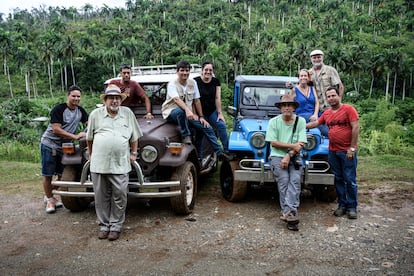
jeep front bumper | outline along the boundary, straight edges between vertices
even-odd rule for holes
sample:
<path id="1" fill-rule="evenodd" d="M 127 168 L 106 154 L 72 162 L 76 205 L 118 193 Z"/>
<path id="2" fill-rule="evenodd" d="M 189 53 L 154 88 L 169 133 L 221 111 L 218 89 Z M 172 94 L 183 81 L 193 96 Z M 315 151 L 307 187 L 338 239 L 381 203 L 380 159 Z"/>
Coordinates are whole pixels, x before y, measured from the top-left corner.
<path id="1" fill-rule="evenodd" d="M 138 163 L 134 161 L 133 168 L 137 172 L 138 182 L 129 182 L 128 189 L 129 187 L 128 196 L 136 198 L 167 198 L 181 195 L 180 182 L 178 181 L 144 182 L 141 169 Z M 70 197 L 94 197 L 93 184 L 88 178 L 89 164 L 90 164 L 88 160 L 83 167 L 80 181 L 52 181 L 52 185 L 60 187 L 65 187 L 69 191 L 59 190 L 53 190 L 53 194 Z M 132 191 L 130 190 L 138 190 L 136 191 Z"/>
<path id="2" fill-rule="evenodd" d="M 266 183 L 274 183 L 275 181 L 273 174 L 271 170 L 270 165 L 265 163 L 264 160 L 248 159 L 242 159 L 239 163 L 240 169 L 234 171 L 234 180 L 239 181 L 255 182 Z M 334 185 L 334 175 L 328 172 L 330 168 L 329 164 L 325 161 L 306 161 L 306 164 L 303 170 L 303 176 L 302 181 L 304 185 Z M 319 164 L 326 163 L 326 168 L 322 170 L 318 170 L 312 169 L 315 163 Z"/>

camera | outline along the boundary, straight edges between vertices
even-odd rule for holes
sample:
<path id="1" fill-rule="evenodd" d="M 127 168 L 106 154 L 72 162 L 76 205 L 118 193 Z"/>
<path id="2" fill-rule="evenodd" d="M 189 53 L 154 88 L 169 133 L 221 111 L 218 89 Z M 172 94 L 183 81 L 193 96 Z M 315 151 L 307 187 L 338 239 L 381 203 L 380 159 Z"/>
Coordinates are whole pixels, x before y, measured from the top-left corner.
<path id="1" fill-rule="evenodd" d="M 302 162 L 300 158 L 299 154 L 294 155 L 291 159 L 292 164 L 293 163 L 295 169 L 298 170 L 299 170 L 302 165 Z"/>

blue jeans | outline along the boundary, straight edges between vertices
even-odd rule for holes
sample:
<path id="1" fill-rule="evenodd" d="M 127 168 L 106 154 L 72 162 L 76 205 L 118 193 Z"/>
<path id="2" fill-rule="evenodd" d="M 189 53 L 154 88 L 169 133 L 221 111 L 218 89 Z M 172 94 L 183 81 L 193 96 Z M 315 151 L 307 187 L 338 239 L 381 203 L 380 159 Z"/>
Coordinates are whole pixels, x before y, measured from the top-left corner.
<path id="1" fill-rule="evenodd" d="M 228 135 L 227 131 L 226 124 L 225 122 L 221 120 L 217 121 L 218 115 L 218 113 L 216 109 L 215 111 L 208 116 L 206 116 L 206 119 L 212 127 L 213 129 L 217 130 L 219 136 L 222 143 L 222 144 L 224 151 L 228 151 Z"/>
<path id="2" fill-rule="evenodd" d="M 270 159 L 271 164 L 271 168 L 278 186 L 279 198 L 282 215 L 287 214 L 291 211 L 296 213 L 300 203 L 301 182 L 302 170 L 301 166 L 297 171 L 294 166 L 294 165 L 291 161 L 287 169 L 281 169 L 280 164 L 283 157 L 278 157 L 272 156 Z"/>
<path id="3" fill-rule="evenodd" d="M 61 162 L 63 154 L 61 150 L 54 150 L 45 145 L 41 144 L 40 143 L 41 154 L 42 176 L 52 176 L 56 175 L 61 176 L 63 172 L 64 168 L 64 167 Z"/>
<path id="4" fill-rule="evenodd" d="M 329 151 L 328 160 L 333 172 L 335 176 L 335 184 L 338 197 L 338 208 L 344 208 L 344 209 L 356 211 L 357 205 L 357 199 L 358 189 L 356 180 L 357 158 L 357 154 L 355 151 L 353 159 L 349 160 L 346 157 L 347 152 L 345 151 L 337 152 L 333 151 Z"/>
<path id="5" fill-rule="evenodd" d="M 202 132 L 205 136 L 209 142 L 215 153 L 220 154 L 222 151 L 221 147 L 218 142 L 213 129 L 211 126 L 206 128 L 199 120 L 189 120 L 186 116 L 185 111 L 180 108 L 176 108 L 171 111 L 170 116 L 168 116 L 166 121 L 176 123 L 180 127 L 181 133 L 182 138 L 189 136 L 191 136 L 191 132 L 190 127 L 196 128 L 197 132 Z"/>
<path id="6" fill-rule="evenodd" d="M 180 128 L 182 138 L 189 136 L 191 136 L 191 132 L 189 126 L 188 120 L 186 116 L 185 111 L 180 108 L 176 108 L 172 110 L 170 114 L 166 119 L 169 123 L 170 122 L 177 124 Z"/>

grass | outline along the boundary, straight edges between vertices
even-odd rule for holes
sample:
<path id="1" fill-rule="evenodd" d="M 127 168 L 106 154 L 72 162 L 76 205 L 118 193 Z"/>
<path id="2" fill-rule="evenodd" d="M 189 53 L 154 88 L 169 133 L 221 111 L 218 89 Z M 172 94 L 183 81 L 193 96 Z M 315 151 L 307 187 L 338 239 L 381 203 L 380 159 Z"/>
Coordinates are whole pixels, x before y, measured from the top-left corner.
<path id="1" fill-rule="evenodd" d="M 14 141 L 10 141 L 12 142 L 7 141 L 7 142 L 0 143 L 0 160 L 16 161 L 20 161 L 24 160 L 28 162 L 36 163 L 40 162 L 40 146 L 39 142 L 24 144 L 20 142 Z"/>
<path id="2" fill-rule="evenodd" d="M 359 186 L 368 189 L 374 189 L 383 186 L 384 182 L 391 183 L 393 188 L 398 188 L 399 185 L 407 188 L 407 183 L 414 184 L 414 156 L 377 155 L 379 156 L 371 156 L 359 157 L 358 162 L 358 166 L 357 177 Z M 414 185 L 410 186 L 414 187 Z"/>
<path id="3" fill-rule="evenodd" d="M 0 161 L 0 175 L 2 176 L 0 179 L 0 193 L 5 194 L 16 194 L 20 193 L 29 194 L 43 194 L 42 182 L 41 169 L 40 163 L 19 162 L 7 161 Z"/>
<path id="4" fill-rule="evenodd" d="M 358 183 L 361 190 L 367 190 L 379 188 L 384 188 L 384 184 L 389 188 L 405 190 L 414 190 L 414 156 L 407 157 L 390 155 L 382 155 L 380 156 L 359 157 L 358 171 L 357 173 Z M 0 161 L 0 193 L 7 194 L 27 193 L 32 194 L 43 194 L 42 184 L 41 169 L 40 163 L 19 162 L 9 161 Z M 204 181 L 218 183 L 219 171 L 213 175 L 204 177 Z"/>

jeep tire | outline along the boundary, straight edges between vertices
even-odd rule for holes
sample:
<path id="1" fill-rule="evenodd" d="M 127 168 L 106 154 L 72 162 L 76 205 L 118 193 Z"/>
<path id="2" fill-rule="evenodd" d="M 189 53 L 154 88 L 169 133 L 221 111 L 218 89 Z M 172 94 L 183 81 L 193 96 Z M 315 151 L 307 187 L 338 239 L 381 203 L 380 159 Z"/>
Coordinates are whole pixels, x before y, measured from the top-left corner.
<path id="1" fill-rule="evenodd" d="M 92 201 L 92 199 L 87 197 L 75 197 L 61 196 L 61 199 L 64 206 L 66 208 L 73 212 L 78 212 L 83 211 L 88 208 L 88 207 Z M 79 176 L 78 178 L 77 173 L 81 169 L 77 167 L 79 166 L 65 166 L 62 176 L 62 181 L 79 181 Z M 57 190 L 64 191 L 68 191 L 68 187 L 59 187 L 59 189 Z"/>
<path id="2" fill-rule="evenodd" d="M 318 200 L 324 202 L 333 202 L 337 197 L 336 189 L 334 185 L 314 185 L 312 188 L 312 195 Z"/>
<path id="3" fill-rule="evenodd" d="M 171 197 L 170 201 L 173 211 L 178 214 L 186 215 L 191 213 L 194 207 L 197 193 L 197 174 L 195 166 L 192 162 L 187 161 L 182 165 L 176 169 L 172 175 L 171 180 L 180 180 L 180 185 L 178 189 L 181 190 L 180 196 Z"/>
<path id="4" fill-rule="evenodd" d="M 234 171 L 240 168 L 237 161 L 223 161 L 221 166 L 220 173 L 220 184 L 223 197 L 228 201 L 233 202 L 241 201 L 245 198 L 247 191 L 247 181 L 238 181 L 234 180 Z"/>

